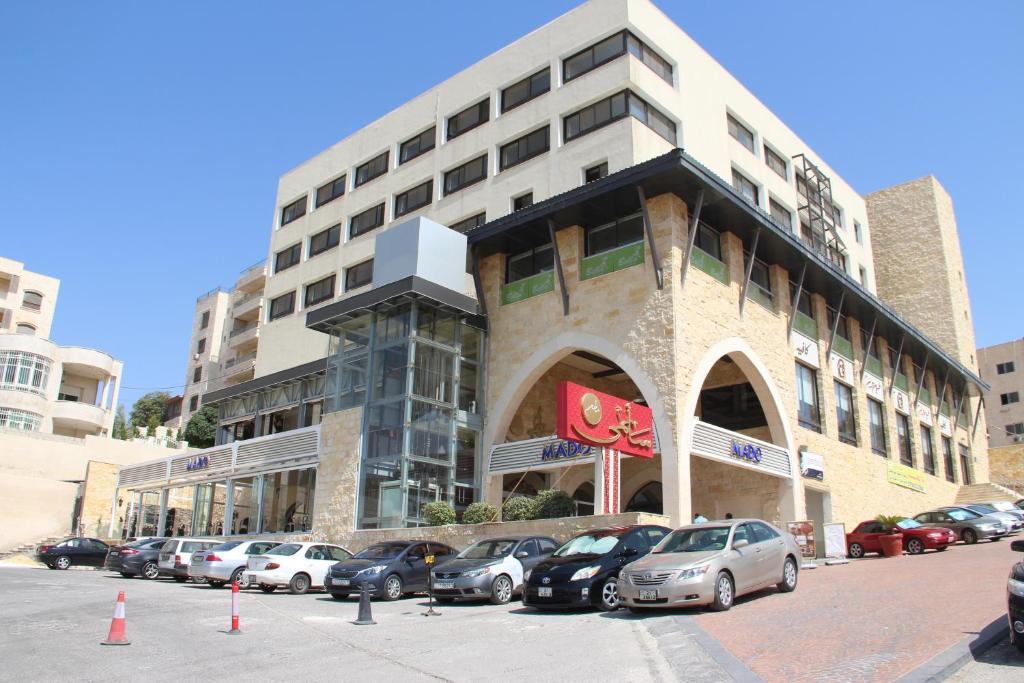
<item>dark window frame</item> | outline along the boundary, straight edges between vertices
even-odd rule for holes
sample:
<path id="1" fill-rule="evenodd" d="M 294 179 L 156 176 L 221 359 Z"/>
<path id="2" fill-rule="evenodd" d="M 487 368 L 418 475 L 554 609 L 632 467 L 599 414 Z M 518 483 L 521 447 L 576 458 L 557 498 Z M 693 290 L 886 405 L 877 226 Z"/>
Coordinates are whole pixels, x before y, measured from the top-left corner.
<path id="1" fill-rule="evenodd" d="M 760 206 L 760 187 L 752 180 L 735 168 L 732 168 L 732 187 L 738 193 L 756 206 Z M 751 187 L 753 194 L 753 199 L 747 195 L 744 190 L 744 182 Z"/>
<path id="2" fill-rule="evenodd" d="M 448 196 L 484 180 L 488 177 L 488 152 L 471 159 L 445 172 L 442 178 L 443 196 Z M 473 166 L 478 164 L 482 174 L 475 176 L 469 176 L 468 171 L 479 170 Z"/>
<path id="3" fill-rule="evenodd" d="M 210 311 L 208 310 L 202 312 L 200 324 L 200 329 L 205 329 L 209 326 L 210 316 Z"/>
<path id="4" fill-rule="evenodd" d="M 274 274 L 282 272 L 300 263 L 301 259 L 302 243 L 298 242 L 275 253 L 274 262 Z M 288 262 L 282 264 L 282 256 L 287 254 L 291 258 Z"/>
<path id="5" fill-rule="evenodd" d="M 868 397 L 868 412 L 869 434 L 871 448 L 874 453 L 887 458 L 888 452 L 885 424 L 885 407 L 883 403 L 873 398 Z M 877 427 L 874 419 L 876 414 L 877 411 L 878 420 Z"/>
<path id="6" fill-rule="evenodd" d="M 675 122 L 662 112 L 627 88 L 580 108 L 562 117 L 562 129 L 563 141 L 567 143 L 585 136 L 613 123 L 631 117 L 636 119 L 675 146 L 677 137 L 677 128 Z M 670 127 L 672 139 L 667 138 L 650 123 L 652 112 Z M 604 114 L 601 110 L 607 103 L 608 117 L 598 122 L 597 117 Z M 637 115 L 641 109 L 645 118 Z M 621 104 L 615 102 L 617 98 L 621 98 Z M 569 132 L 572 127 L 576 128 L 576 132 Z"/>
<path id="7" fill-rule="evenodd" d="M 1015 372 L 1015 365 L 1014 361 L 1009 361 L 1001 363 L 997 363 L 996 366 L 997 375 L 1009 374 Z"/>
<path id="8" fill-rule="evenodd" d="M 550 123 L 528 133 L 499 147 L 499 172 L 512 168 L 527 161 L 542 155 L 550 151 Z M 506 159 L 513 151 L 517 154 L 513 159 Z M 544 142 L 538 142 L 541 137 Z"/>
<path id="9" fill-rule="evenodd" d="M 783 156 L 773 150 L 767 144 L 763 144 L 764 152 L 765 164 L 774 172 L 782 178 L 788 181 L 788 164 Z M 781 166 L 781 170 L 774 165 L 772 161 Z"/>
<path id="10" fill-rule="evenodd" d="M 384 201 L 349 217 L 349 238 L 350 240 L 373 231 L 383 226 L 386 221 L 386 206 Z M 372 211 L 374 214 L 374 220 L 373 224 L 359 227 L 357 232 L 355 223 L 363 217 L 371 214 Z"/>
<path id="11" fill-rule="evenodd" d="M 1019 391 L 1013 391 L 1000 394 L 1000 404 L 1005 406 L 1020 402 Z"/>
<path id="12" fill-rule="evenodd" d="M 268 321 L 272 321 L 292 314 L 295 310 L 295 289 L 270 300 L 268 307 Z M 275 310 L 279 302 L 283 302 L 280 310 Z"/>
<path id="13" fill-rule="evenodd" d="M 390 148 L 356 167 L 354 175 L 354 188 L 360 187 L 388 173 L 390 164 Z M 380 161 L 383 160 L 383 168 L 380 168 Z M 370 175 L 372 171 L 374 175 Z"/>
<path id="14" fill-rule="evenodd" d="M 200 382 L 202 379 L 202 366 L 198 366 L 193 369 L 193 373 L 192 378 L 193 383 Z"/>
<path id="15" fill-rule="evenodd" d="M 344 269 L 344 291 L 347 292 L 372 284 L 373 266 L 374 259 L 371 258 L 348 267 Z M 354 277 L 364 272 L 368 265 L 369 272 L 366 280 L 353 282 Z"/>
<path id="16" fill-rule="evenodd" d="M 645 237 L 642 212 L 638 211 L 632 213 L 598 225 L 584 227 L 584 258 L 611 251 L 626 246 L 643 242 Z M 614 240 L 615 245 L 595 252 L 592 245 L 594 234 L 606 230 L 614 231 Z M 622 228 L 626 226 L 633 227 L 638 224 L 639 230 L 636 239 L 622 239 Z"/>
<path id="17" fill-rule="evenodd" d="M 609 175 L 608 162 L 604 161 L 584 169 L 584 182 L 585 184 L 599 180 Z"/>
<path id="18" fill-rule="evenodd" d="M 579 51 L 562 59 L 562 80 L 564 84 L 583 76 L 627 54 L 633 54 L 640 61 L 666 82 L 673 86 L 674 66 L 657 51 L 630 31 L 624 29 L 599 40 Z M 603 57 L 597 58 L 598 48 L 610 43 L 614 46 L 612 52 L 602 51 Z M 579 70 L 569 75 L 569 64 L 577 59 L 581 65 Z M 648 59 L 662 69 L 667 71 L 667 75 L 651 64 Z M 616 38 L 619 42 L 618 46 L 613 45 Z"/>
<path id="19" fill-rule="evenodd" d="M 486 223 L 486 212 L 480 212 L 478 213 L 456 222 L 447 227 L 457 232 L 464 233 Z"/>
<path id="20" fill-rule="evenodd" d="M 524 193 L 512 198 L 512 208 L 513 212 L 522 210 L 534 204 L 532 189 L 531 191 Z"/>
<path id="21" fill-rule="evenodd" d="M 333 273 L 314 282 L 305 285 L 304 290 L 303 302 L 304 308 L 309 308 L 334 298 L 335 294 L 336 275 Z M 330 285 L 328 293 L 321 293 L 312 298 L 311 295 L 315 288 L 329 282 Z"/>
<path id="22" fill-rule="evenodd" d="M 837 423 L 837 432 L 839 440 L 844 443 L 855 446 L 857 445 L 857 431 L 855 407 L 852 388 L 835 380 L 834 387 Z M 842 407 L 841 398 L 846 398 L 848 409 Z"/>
<path id="23" fill-rule="evenodd" d="M 921 423 L 920 428 L 921 447 L 923 462 L 923 468 L 926 473 L 936 475 L 936 465 L 934 449 L 932 429 L 927 425 Z"/>
<path id="24" fill-rule="evenodd" d="M 341 237 L 341 223 L 338 223 L 309 237 L 308 258 L 312 258 L 316 256 L 332 249 L 340 245 Z M 315 245 L 316 239 L 326 236 L 323 245 L 318 247 Z"/>
<path id="25" fill-rule="evenodd" d="M 813 404 L 802 400 L 803 398 L 800 393 L 801 382 L 798 376 L 797 388 L 798 412 L 798 423 L 801 427 L 822 433 L 823 429 L 821 410 L 821 399 L 818 385 L 817 370 L 801 363 L 796 362 L 796 373 L 804 372 L 809 373 L 813 392 Z M 801 405 L 808 405 L 813 408 L 816 421 L 806 418 L 801 410 Z"/>
<path id="26" fill-rule="evenodd" d="M 338 198 L 345 194 L 347 181 L 347 174 L 343 174 L 337 178 L 317 188 L 315 195 L 314 204 L 317 209 Z M 323 198 L 322 194 L 325 189 L 329 189 L 329 193 Z M 340 186 L 340 191 L 337 190 Z"/>
<path id="27" fill-rule="evenodd" d="M 423 182 L 402 192 L 395 194 L 393 208 L 394 216 L 396 219 L 414 212 L 426 206 L 430 205 L 433 201 L 433 177 Z M 410 197 L 416 196 L 416 203 L 410 203 Z M 422 194 L 422 198 L 419 198 L 419 194 Z M 413 193 L 420 193 L 416 195 Z"/>
<path id="28" fill-rule="evenodd" d="M 280 213 L 280 227 L 288 224 L 306 215 L 308 200 L 308 195 L 302 195 L 301 197 L 286 205 L 282 206 Z"/>
<path id="29" fill-rule="evenodd" d="M 399 158 L 398 162 L 399 166 L 415 159 L 436 148 L 437 129 L 436 124 L 407 140 L 406 140 L 399 145 Z M 413 152 L 407 155 L 406 150 L 411 148 L 414 143 L 418 144 Z M 429 146 L 424 147 L 423 143 L 429 133 Z"/>
<path id="30" fill-rule="evenodd" d="M 502 89 L 500 93 L 500 113 L 506 113 L 550 91 L 551 70 L 549 65 Z M 510 104 L 507 96 L 510 90 L 525 85 L 526 90 L 525 97 Z"/>
<path id="31" fill-rule="evenodd" d="M 554 271 L 554 253 L 551 243 L 545 243 L 514 254 L 507 255 L 505 267 L 505 284 L 511 284 L 545 272 Z M 528 272 L 512 279 L 512 272 L 513 264 L 525 262 L 529 260 Z"/>
<path id="32" fill-rule="evenodd" d="M 793 216 L 792 212 L 774 198 L 769 195 L 769 215 L 775 222 L 788 230 L 792 231 L 793 221 Z M 784 224 L 781 218 L 776 214 L 785 214 L 786 219 Z"/>
<path id="33" fill-rule="evenodd" d="M 450 141 L 490 121 L 490 96 L 487 97 L 472 104 L 460 111 L 447 117 L 445 124 L 446 140 Z M 473 111 L 475 108 L 476 121 L 463 127 L 458 125 L 460 117 Z M 453 124 L 455 125 L 453 132 Z"/>
<path id="34" fill-rule="evenodd" d="M 902 413 L 896 412 L 896 433 L 900 464 L 913 468 L 913 458 L 912 441 L 910 431 L 910 422 L 908 417 Z"/>
<path id="35" fill-rule="evenodd" d="M 730 136 L 750 152 L 755 154 L 756 146 L 756 136 L 754 132 L 732 114 L 727 112 L 727 130 Z M 742 133 L 749 135 L 749 144 L 742 134 Z"/>

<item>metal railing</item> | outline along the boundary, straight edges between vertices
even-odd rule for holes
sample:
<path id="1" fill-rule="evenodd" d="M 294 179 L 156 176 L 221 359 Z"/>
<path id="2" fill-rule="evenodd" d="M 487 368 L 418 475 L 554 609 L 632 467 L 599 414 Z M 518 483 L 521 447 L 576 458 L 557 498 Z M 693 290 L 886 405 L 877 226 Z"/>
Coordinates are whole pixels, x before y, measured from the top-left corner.
<path id="1" fill-rule="evenodd" d="M 260 270 L 264 270 L 266 266 L 266 258 L 265 258 L 245 268 L 240 271 L 239 280 L 248 275 L 253 271 Z"/>
<path id="2" fill-rule="evenodd" d="M 233 308 L 239 308 L 248 302 L 253 299 L 260 298 L 263 296 L 263 292 L 261 289 L 260 291 L 247 293 L 243 296 L 237 299 L 233 304 Z"/>
<path id="3" fill-rule="evenodd" d="M 255 360 L 258 353 L 254 351 L 249 353 L 229 359 L 224 365 L 225 369 L 230 368 L 250 360 Z"/>
<path id="4" fill-rule="evenodd" d="M 210 296 L 219 292 L 226 291 L 222 287 L 218 286 L 197 297 L 197 302 L 202 300 Z"/>
<path id="5" fill-rule="evenodd" d="M 234 326 L 229 334 L 229 339 L 237 336 L 255 328 L 258 326 L 258 321 L 253 321 L 240 326 Z"/>

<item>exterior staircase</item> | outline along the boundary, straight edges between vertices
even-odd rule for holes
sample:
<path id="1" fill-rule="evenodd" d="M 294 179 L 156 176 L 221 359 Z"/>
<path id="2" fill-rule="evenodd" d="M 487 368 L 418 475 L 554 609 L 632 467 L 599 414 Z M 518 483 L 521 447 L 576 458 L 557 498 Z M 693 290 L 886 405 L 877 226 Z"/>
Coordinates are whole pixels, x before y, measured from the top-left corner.
<path id="1" fill-rule="evenodd" d="M 1005 500 L 1011 502 L 1015 502 L 1024 496 L 1011 489 L 992 483 L 987 482 L 963 486 L 959 488 L 955 500 L 955 504 L 971 504 Z"/>
<path id="2" fill-rule="evenodd" d="M 36 548 L 40 545 L 56 543 L 72 535 L 70 533 L 60 536 L 48 537 L 37 542 L 31 543 L 26 543 L 0 552 L 0 561 L 18 555 L 34 555 Z"/>

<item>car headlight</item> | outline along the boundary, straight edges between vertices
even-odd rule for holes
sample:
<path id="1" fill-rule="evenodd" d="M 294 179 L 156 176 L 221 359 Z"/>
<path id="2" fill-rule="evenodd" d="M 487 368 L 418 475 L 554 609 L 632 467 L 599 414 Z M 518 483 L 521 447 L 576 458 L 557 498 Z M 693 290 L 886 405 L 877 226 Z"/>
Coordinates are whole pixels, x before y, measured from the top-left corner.
<path id="1" fill-rule="evenodd" d="M 484 575 L 490 573 L 491 569 L 489 566 L 481 568 L 467 571 L 463 573 L 463 577 L 468 578 L 473 578 Z"/>
<path id="2" fill-rule="evenodd" d="M 995 529 L 998 526 L 995 524 L 980 524 L 976 526 L 980 530 L 987 531 Z"/>
<path id="3" fill-rule="evenodd" d="M 701 576 L 709 570 L 710 564 L 704 564 L 698 566 L 689 568 L 684 570 L 678 575 L 677 580 L 683 581 Z"/>
<path id="4" fill-rule="evenodd" d="M 575 572 L 570 579 L 570 581 L 575 581 L 593 578 L 600 570 L 600 566 L 592 566 L 583 568 Z"/>
<path id="5" fill-rule="evenodd" d="M 1024 581 L 1011 578 L 1008 579 L 1007 588 L 1010 593 L 1018 597 L 1024 598 Z"/>
<path id="6" fill-rule="evenodd" d="M 375 565 L 359 571 L 357 574 L 376 574 L 381 572 L 386 569 L 387 565 Z"/>

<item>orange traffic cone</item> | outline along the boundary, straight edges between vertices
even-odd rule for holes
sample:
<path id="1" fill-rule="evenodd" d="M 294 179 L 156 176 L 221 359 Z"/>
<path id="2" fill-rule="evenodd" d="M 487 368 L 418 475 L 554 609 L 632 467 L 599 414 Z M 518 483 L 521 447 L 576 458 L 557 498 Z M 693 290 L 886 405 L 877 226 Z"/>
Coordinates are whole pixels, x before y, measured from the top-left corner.
<path id="1" fill-rule="evenodd" d="M 129 645 L 130 641 L 126 638 L 125 619 L 125 600 L 124 593 L 122 590 L 118 595 L 112 620 L 109 632 L 106 640 L 100 643 L 104 645 Z"/>

